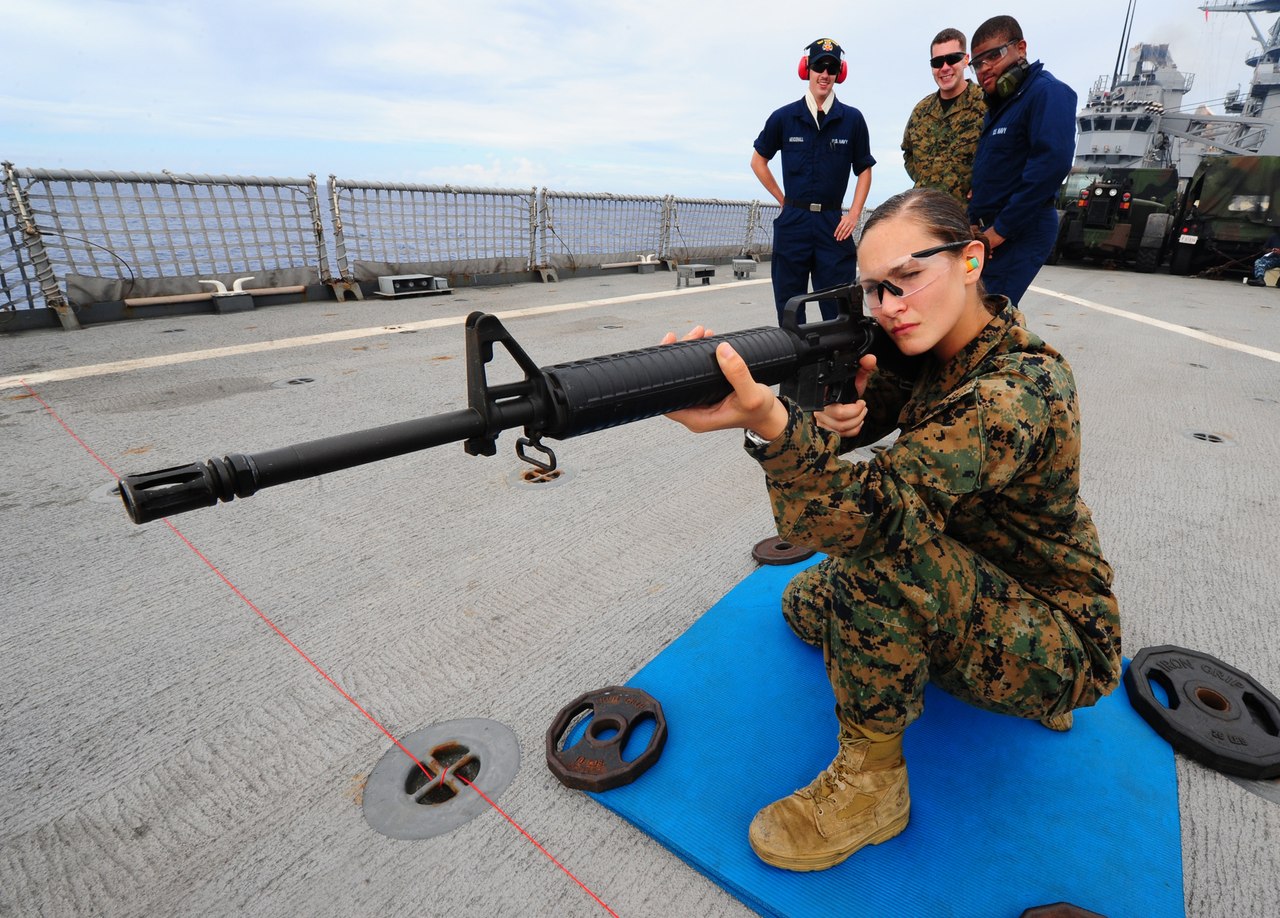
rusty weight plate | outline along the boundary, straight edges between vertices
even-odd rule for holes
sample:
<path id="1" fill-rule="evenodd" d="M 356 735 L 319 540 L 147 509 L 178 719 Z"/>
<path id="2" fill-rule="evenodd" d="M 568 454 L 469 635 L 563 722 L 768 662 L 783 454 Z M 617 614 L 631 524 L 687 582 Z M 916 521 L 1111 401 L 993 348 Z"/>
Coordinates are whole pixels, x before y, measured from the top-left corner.
<path id="1" fill-rule="evenodd" d="M 752 555 L 759 563 L 769 565 L 783 565 L 795 563 L 805 560 L 814 554 L 814 550 L 797 545 L 775 536 L 763 540 L 755 545 L 752 550 Z"/>
<path id="2" fill-rule="evenodd" d="M 572 788 L 596 792 L 612 789 L 632 782 L 654 764 L 662 753 L 667 737 L 667 727 L 661 706 L 656 699 L 641 690 L 619 686 L 609 686 L 580 696 L 560 711 L 546 733 L 546 755 L 549 768 L 563 784 Z M 654 730 L 645 749 L 631 761 L 624 761 L 623 754 L 627 743 L 642 723 L 654 722 Z M 562 746 L 574 732 L 573 728 L 589 713 L 590 719 L 582 733 L 571 745 Z"/>

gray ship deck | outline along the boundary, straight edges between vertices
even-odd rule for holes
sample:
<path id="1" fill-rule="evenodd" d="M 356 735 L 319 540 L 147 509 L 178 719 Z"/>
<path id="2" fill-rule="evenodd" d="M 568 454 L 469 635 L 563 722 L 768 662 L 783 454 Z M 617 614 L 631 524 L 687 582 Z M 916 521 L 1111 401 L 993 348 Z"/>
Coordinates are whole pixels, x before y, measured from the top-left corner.
<path id="1" fill-rule="evenodd" d="M 713 286 L 672 290 L 673 274 L 621 275 L 548 285 L 465 289 L 434 299 L 306 304 L 224 316 L 184 317 L 0 337 L 0 429 L 4 433 L 2 702 L 0 706 L 0 915 L 598 915 L 606 912 L 495 812 L 430 841 L 390 841 L 367 826 L 360 807 L 364 779 L 391 743 L 303 661 L 164 523 L 132 526 L 110 492 L 112 477 L 66 428 L 121 475 L 463 408 L 466 392 L 460 319 L 474 309 L 497 313 L 539 366 L 648 344 L 700 321 L 722 332 L 772 322 L 768 281 L 730 282 L 723 268 Z M 620 916 L 733 916 L 748 910 L 645 835 L 552 777 L 542 761 L 543 735 L 558 709 L 583 691 L 625 681 L 754 568 L 749 547 L 772 530 L 759 472 L 731 433 L 695 437 L 661 418 L 553 445 L 568 473 L 552 485 L 521 484 L 510 432 L 493 458 L 470 458 L 453 445 L 262 492 L 251 499 L 173 518 L 174 526 L 245 596 L 396 736 L 449 718 L 494 718 L 519 736 L 523 767 L 498 804 Z M 1275 648 L 1280 522 L 1280 290 L 1061 266 L 1044 270 L 1022 305 L 1031 325 L 1070 357 L 1081 392 L 1085 430 L 1084 489 L 1116 573 L 1128 655 L 1152 644 L 1178 644 L 1216 655 L 1280 692 L 1280 657 Z M 1277 914 L 1280 807 L 1179 755 L 1178 772 L 1187 914 L 1228 918 Z M 727 761 L 718 781 L 746 763 Z"/>

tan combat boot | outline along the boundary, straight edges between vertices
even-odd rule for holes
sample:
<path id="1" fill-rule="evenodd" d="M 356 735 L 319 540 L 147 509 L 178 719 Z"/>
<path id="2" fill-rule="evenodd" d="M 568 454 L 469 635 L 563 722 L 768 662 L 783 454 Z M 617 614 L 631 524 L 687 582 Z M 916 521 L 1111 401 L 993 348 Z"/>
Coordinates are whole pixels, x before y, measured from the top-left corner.
<path id="1" fill-rule="evenodd" d="M 830 766 L 809 785 L 759 811 L 749 827 L 749 841 L 754 851 L 765 862 L 784 869 L 799 871 L 821 870 L 836 865 L 867 844 L 879 844 L 899 834 L 907 825 L 910 806 L 906 768 L 902 753 L 902 734 L 878 734 L 859 728 L 841 727 L 838 753 Z"/>
<path id="2" fill-rule="evenodd" d="M 1073 727 L 1073 713 L 1069 711 L 1062 714 L 1050 715 L 1040 719 L 1040 723 L 1047 728 L 1056 732 L 1067 732 Z"/>

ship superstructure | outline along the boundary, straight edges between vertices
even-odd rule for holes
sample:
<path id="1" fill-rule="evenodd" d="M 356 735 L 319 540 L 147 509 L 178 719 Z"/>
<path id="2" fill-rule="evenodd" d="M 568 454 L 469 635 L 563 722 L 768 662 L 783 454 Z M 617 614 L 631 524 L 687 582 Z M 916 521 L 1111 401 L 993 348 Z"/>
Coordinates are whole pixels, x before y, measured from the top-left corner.
<path id="1" fill-rule="evenodd" d="M 1174 167 L 1182 178 L 1190 177 L 1205 154 L 1280 155 L 1280 18 L 1264 33 L 1255 18 L 1255 13 L 1280 13 L 1280 0 L 1250 0 L 1200 5 L 1205 12 L 1236 12 L 1248 16 L 1260 49 L 1244 62 L 1254 70 L 1248 91 L 1234 90 L 1225 97 L 1222 114 L 1215 114 L 1204 106 L 1184 112 L 1185 97 L 1194 84 L 1194 75 L 1179 70 L 1166 44 L 1137 43 L 1128 48 L 1125 69 L 1098 78 L 1078 116 L 1078 139 L 1075 163 L 1079 169 L 1099 173 L 1103 168 Z M 1121 48 L 1127 46 L 1134 5 L 1131 1 Z"/>

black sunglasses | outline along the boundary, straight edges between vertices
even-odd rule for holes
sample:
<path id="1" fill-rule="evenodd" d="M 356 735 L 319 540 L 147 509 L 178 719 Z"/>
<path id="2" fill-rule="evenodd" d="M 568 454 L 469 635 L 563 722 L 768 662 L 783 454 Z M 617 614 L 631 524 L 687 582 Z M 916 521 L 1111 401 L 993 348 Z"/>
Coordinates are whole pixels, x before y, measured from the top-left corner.
<path id="1" fill-rule="evenodd" d="M 824 58 L 824 59 L 810 65 L 810 71 L 817 73 L 823 73 L 838 76 L 840 71 L 840 63 L 834 59 Z"/>
<path id="2" fill-rule="evenodd" d="M 930 64 L 933 69 L 940 69 L 944 64 L 953 66 L 959 63 L 966 56 L 966 52 L 953 52 L 943 55 L 935 56 L 930 59 Z"/>

